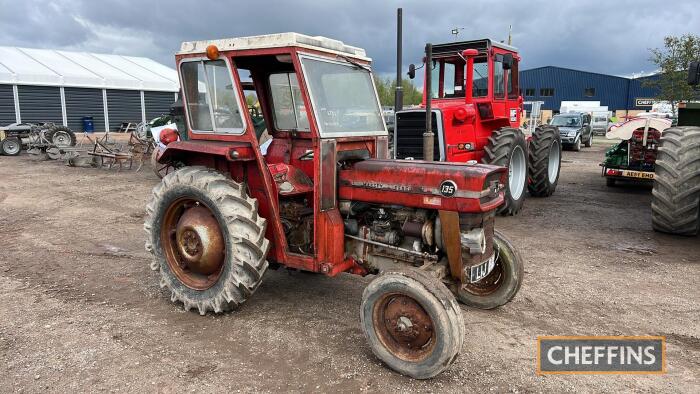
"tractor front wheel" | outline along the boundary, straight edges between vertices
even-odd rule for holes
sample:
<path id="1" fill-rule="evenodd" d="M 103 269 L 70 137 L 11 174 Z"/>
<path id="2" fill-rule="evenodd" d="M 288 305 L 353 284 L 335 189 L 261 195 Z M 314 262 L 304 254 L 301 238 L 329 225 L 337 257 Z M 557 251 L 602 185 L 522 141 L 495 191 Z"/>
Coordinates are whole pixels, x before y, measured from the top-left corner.
<path id="1" fill-rule="evenodd" d="M 528 190 L 530 194 L 535 197 L 547 197 L 552 195 L 555 191 L 558 182 L 561 165 L 561 141 L 558 129 L 553 126 L 545 125 L 536 128 L 531 140 L 528 152 L 529 154 L 529 177 Z"/>
<path id="2" fill-rule="evenodd" d="M 22 144 L 20 139 L 16 137 L 8 137 L 0 142 L 0 153 L 9 156 L 16 156 L 20 154 L 21 150 Z"/>
<path id="3" fill-rule="evenodd" d="M 467 305 L 481 309 L 493 309 L 509 302 L 517 293 L 521 286 L 524 273 L 523 259 L 519 253 L 505 237 L 499 232 L 495 230 L 494 239 L 494 252 L 496 256 L 495 266 L 489 275 L 475 283 L 467 283 L 458 288 L 457 295 L 459 301 Z"/>
<path id="4" fill-rule="evenodd" d="M 700 230 L 700 159 L 697 152 L 700 147 L 700 127 L 694 126 L 684 126 L 667 129 L 663 132 L 659 146 L 657 159 L 655 163 L 655 176 L 652 192 L 652 226 L 655 231 L 681 235 L 696 235 Z"/>
<path id="5" fill-rule="evenodd" d="M 521 210 L 525 197 L 525 190 L 527 183 L 527 148 L 524 135 L 518 128 L 502 128 L 497 130 L 489 137 L 489 141 L 485 148 L 485 153 L 482 159 L 482 163 L 508 167 L 508 179 L 504 195 L 506 201 L 499 208 L 498 212 L 503 215 L 515 215 Z"/>
<path id="6" fill-rule="evenodd" d="M 171 300 L 182 302 L 186 310 L 196 309 L 203 315 L 210 311 L 218 313 L 234 309 L 246 301 L 257 289 L 268 266 L 266 258 L 270 242 L 265 238 L 266 220 L 258 216 L 257 200 L 248 197 L 244 187 L 219 172 L 202 167 L 186 167 L 169 174 L 153 189 L 152 198 L 147 207 L 147 216 L 144 227 L 148 235 L 146 248 L 153 256 L 152 269 L 161 273 L 160 285 L 169 289 L 171 293 Z"/>
<path id="7" fill-rule="evenodd" d="M 361 305 L 360 316 L 362 327 L 373 353 L 389 367 L 402 374 L 418 379 L 426 379 L 436 376 L 452 364 L 457 357 L 463 344 L 465 328 L 460 309 L 453 295 L 441 281 L 427 273 L 416 270 L 393 270 L 385 272 L 370 283 L 364 291 Z"/>

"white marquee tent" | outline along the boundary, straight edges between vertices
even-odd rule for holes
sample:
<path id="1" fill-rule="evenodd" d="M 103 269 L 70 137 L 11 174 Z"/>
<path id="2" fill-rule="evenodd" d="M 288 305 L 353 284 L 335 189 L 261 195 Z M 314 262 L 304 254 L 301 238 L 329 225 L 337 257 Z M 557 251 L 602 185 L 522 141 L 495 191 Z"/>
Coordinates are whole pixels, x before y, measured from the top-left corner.
<path id="1" fill-rule="evenodd" d="M 179 89 L 177 72 L 173 69 L 147 58 L 93 53 L 11 47 L 0 47 L 0 127 L 15 122 L 52 122 L 66 125 L 77 131 L 82 130 L 82 118 L 86 116 L 93 117 L 96 130 L 116 130 L 122 122 L 137 123 L 167 113 Z"/>

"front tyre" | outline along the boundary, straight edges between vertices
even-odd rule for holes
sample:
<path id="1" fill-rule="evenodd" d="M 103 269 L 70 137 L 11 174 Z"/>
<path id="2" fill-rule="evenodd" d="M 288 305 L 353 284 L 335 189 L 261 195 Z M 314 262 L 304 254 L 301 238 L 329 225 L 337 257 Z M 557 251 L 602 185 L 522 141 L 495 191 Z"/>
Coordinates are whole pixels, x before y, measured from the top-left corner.
<path id="1" fill-rule="evenodd" d="M 1 141 L 0 142 L 0 151 L 3 155 L 12 156 L 16 156 L 20 154 L 22 145 L 20 139 L 16 137 L 8 137 Z"/>
<path id="2" fill-rule="evenodd" d="M 494 253 L 496 253 L 496 263 L 490 274 L 478 282 L 474 283 L 467 283 L 458 288 L 457 295 L 458 300 L 466 305 L 481 309 L 493 309 L 510 302 L 520 289 L 524 274 L 524 263 L 520 254 L 500 232 L 494 231 Z"/>
<path id="3" fill-rule="evenodd" d="M 561 141 L 558 129 L 554 126 L 544 125 L 536 128 L 530 143 L 528 152 L 529 156 L 529 175 L 528 190 L 530 194 L 535 197 L 547 197 L 552 195 L 555 191 L 558 182 L 561 165 Z"/>
<path id="4" fill-rule="evenodd" d="M 363 293 L 360 315 L 361 324 L 366 337 L 374 354 L 391 368 L 400 373 L 418 379 L 426 379 L 436 376 L 451 365 L 457 357 L 462 347 L 465 328 L 460 309 L 453 295 L 441 281 L 427 273 L 416 270 L 393 270 L 385 272 L 370 283 Z"/>
<path id="5" fill-rule="evenodd" d="M 195 307 L 202 316 L 210 311 L 218 313 L 234 309 L 246 301 L 256 290 L 268 265 L 266 258 L 270 243 L 265 237 L 266 221 L 257 214 L 257 200 L 248 197 L 244 187 L 219 172 L 202 167 L 185 167 L 164 177 L 160 184 L 154 188 L 151 200 L 147 206 L 147 215 L 144 226 L 147 233 L 146 249 L 153 255 L 152 269 L 161 272 L 160 286 L 169 288 L 172 302 L 181 301 L 187 311 Z"/>
<path id="6" fill-rule="evenodd" d="M 499 207 L 498 212 L 503 215 L 515 215 L 521 210 L 525 197 L 525 191 L 527 183 L 527 160 L 526 156 L 527 148 L 524 135 L 518 128 L 502 128 L 497 130 L 489 137 L 489 141 L 485 148 L 485 153 L 482 159 L 482 163 L 508 167 L 508 181 L 506 185 L 504 196 L 504 204 Z"/>

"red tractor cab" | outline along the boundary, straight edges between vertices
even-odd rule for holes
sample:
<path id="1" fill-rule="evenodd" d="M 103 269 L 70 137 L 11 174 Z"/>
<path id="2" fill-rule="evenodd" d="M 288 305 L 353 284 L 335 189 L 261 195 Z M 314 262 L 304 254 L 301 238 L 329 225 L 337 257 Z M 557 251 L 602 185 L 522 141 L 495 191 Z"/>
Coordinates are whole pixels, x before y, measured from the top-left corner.
<path id="1" fill-rule="evenodd" d="M 225 312 L 239 307 L 257 290 L 267 269 L 283 267 L 334 276 L 343 273 L 362 275 L 380 274 L 364 291 L 360 314 L 362 326 L 373 352 L 391 368 L 418 379 L 437 375 L 454 361 L 462 346 L 465 328 L 456 299 L 479 308 L 493 308 L 510 301 L 519 289 L 523 273 L 522 259 L 504 237 L 494 230 L 495 211 L 503 201 L 504 168 L 490 165 L 388 160 L 388 137 L 370 68 L 371 62 L 363 50 L 335 40 L 292 33 L 183 43 L 176 59 L 181 84 L 186 124 L 178 140 L 169 142 L 154 158 L 159 165 L 173 168 L 154 189 L 144 226 L 147 233 L 146 247 L 153 255 L 152 269 L 159 272 L 161 286 L 171 291 L 171 299 L 203 314 Z M 255 102 L 256 112 L 247 108 Z"/>
<path id="2" fill-rule="evenodd" d="M 520 93 L 518 81 L 518 69 L 520 58 L 515 47 L 487 39 L 432 45 L 431 60 L 424 60 L 426 80 L 429 72 L 432 81 L 430 89 L 424 86 L 423 102 L 419 108 L 396 112 L 393 150 L 394 158 L 423 160 L 423 134 L 426 128 L 426 107 L 430 100 L 433 133 L 434 159 L 450 162 L 475 162 L 506 166 L 509 170 L 505 193 L 505 204 L 499 209 L 503 214 L 515 214 L 522 208 L 526 187 L 532 196 L 548 196 L 554 193 L 559 175 L 561 151 L 561 143 L 558 131 L 555 127 L 545 125 L 538 127 L 533 135 L 527 137 L 519 127 L 523 101 Z M 409 68 L 409 77 L 414 78 L 416 67 L 412 64 Z"/>

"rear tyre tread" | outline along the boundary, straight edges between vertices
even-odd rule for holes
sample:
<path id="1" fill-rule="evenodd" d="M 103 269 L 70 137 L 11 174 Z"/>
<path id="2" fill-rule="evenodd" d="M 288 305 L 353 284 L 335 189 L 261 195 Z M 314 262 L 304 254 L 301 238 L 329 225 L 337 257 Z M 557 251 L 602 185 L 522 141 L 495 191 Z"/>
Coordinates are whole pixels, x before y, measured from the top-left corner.
<path id="1" fill-rule="evenodd" d="M 256 199 L 248 198 L 242 185 L 220 173 L 209 168 L 192 166 L 183 168 L 166 175 L 159 184 L 154 187 L 151 200 L 146 207 L 147 216 L 144 225 L 144 229 L 148 235 L 145 248 L 154 256 L 150 268 L 161 273 L 160 286 L 171 290 L 171 301 L 181 302 L 186 310 L 196 309 L 202 316 L 208 312 L 220 313 L 235 309 L 244 303 L 257 289 L 268 266 L 266 257 L 270 247 L 269 241 L 265 238 L 266 220 L 258 215 Z M 157 215 L 166 208 L 160 206 L 165 194 L 181 187 L 196 189 L 209 198 L 216 205 L 211 209 L 216 209 L 223 218 L 220 222 L 227 244 L 227 264 L 231 265 L 227 275 L 220 278 L 218 283 L 209 289 L 201 291 L 192 290 L 181 285 L 176 277 L 169 272 L 168 264 L 160 247 L 160 219 Z"/>
<path id="2" fill-rule="evenodd" d="M 538 197 L 546 197 L 550 196 L 555 192 L 560 174 L 561 166 L 561 141 L 559 132 L 556 127 L 548 125 L 544 125 L 536 128 L 534 133 L 530 142 L 528 153 L 529 159 L 529 175 L 528 190 L 531 196 Z M 551 146 L 556 141 L 559 151 L 559 159 L 557 176 L 554 182 L 550 182 L 548 173 L 549 167 L 549 153 Z"/>
<path id="3" fill-rule="evenodd" d="M 700 146 L 700 126 L 682 126 L 668 129 L 663 132 L 658 150 L 652 194 L 652 226 L 655 231 L 673 234 L 690 236 L 698 234 L 700 230 L 700 156 L 697 151 Z"/>
<path id="4" fill-rule="evenodd" d="M 509 163 L 511 153 L 515 146 L 519 145 L 527 157 L 527 148 L 524 135 L 520 129 L 507 127 L 496 130 L 492 134 L 488 139 L 488 143 L 484 149 L 485 153 L 482 159 L 482 163 L 507 167 Z M 524 189 L 519 200 L 513 200 L 510 194 L 509 183 L 507 181 L 505 192 L 505 203 L 498 208 L 498 213 L 502 215 L 515 215 L 521 210 L 525 196 Z M 527 167 L 526 169 L 525 183 L 527 183 Z"/>

